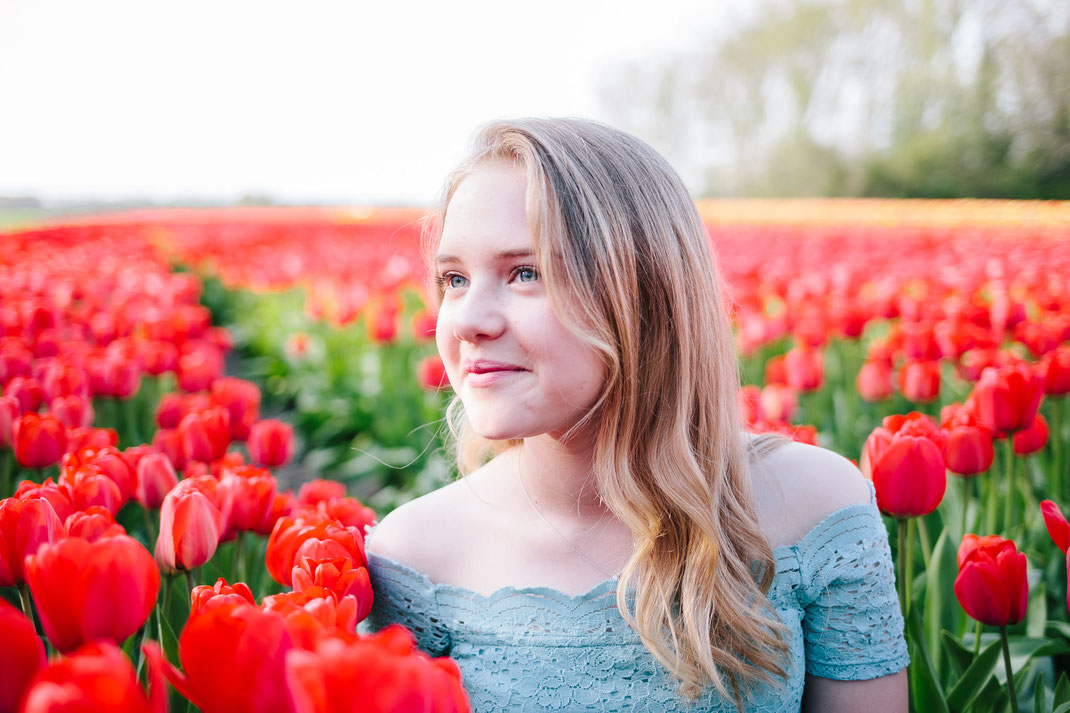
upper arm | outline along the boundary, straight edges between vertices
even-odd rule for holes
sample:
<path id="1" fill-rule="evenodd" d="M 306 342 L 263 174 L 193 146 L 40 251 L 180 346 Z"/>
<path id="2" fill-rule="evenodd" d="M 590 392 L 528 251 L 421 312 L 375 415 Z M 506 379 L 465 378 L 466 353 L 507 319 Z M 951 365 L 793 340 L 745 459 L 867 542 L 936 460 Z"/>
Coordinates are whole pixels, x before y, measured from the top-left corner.
<path id="1" fill-rule="evenodd" d="M 896 673 L 868 680 L 856 681 L 841 681 L 807 675 L 803 693 L 802 708 L 803 713 L 902 713 L 908 710 L 908 684 L 906 668 Z"/>

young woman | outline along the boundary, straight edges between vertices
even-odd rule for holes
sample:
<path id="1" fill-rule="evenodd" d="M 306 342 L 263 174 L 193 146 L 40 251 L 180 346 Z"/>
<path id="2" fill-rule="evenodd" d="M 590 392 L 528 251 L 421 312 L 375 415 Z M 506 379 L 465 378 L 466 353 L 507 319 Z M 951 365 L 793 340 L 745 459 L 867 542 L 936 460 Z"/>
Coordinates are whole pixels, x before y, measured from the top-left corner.
<path id="1" fill-rule="evenodd" d="M 448 413 L 462 478 L 387 515 L 366 541 L 376 601 L 369 628 L 400 621 L 414 631 L 422 648 L 457 660 L 475 711 L 718 711 L 722 710 L 905 711 L 907 656 L 886 535 L 869 485 L 847 459 L 820 448 L 743 433 L 737 406 L 738 373 L 732 335 L 704 227 L 682 182 L 660 154 L 630 135 L 591 121 L 529 119 L 488 124 L 478 135 L 471 155 L 449 178 L 431 242 L 439 305 L 436 341 L 456 396 Z"/>

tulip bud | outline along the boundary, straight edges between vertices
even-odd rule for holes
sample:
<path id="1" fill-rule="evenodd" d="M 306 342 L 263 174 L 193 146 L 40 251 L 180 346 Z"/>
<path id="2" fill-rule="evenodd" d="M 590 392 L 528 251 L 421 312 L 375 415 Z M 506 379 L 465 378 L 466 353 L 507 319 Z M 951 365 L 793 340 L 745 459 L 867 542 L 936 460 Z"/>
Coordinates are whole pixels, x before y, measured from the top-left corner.
<path id="1" fill-rule="evenodd" d="M 266 467 L 273 467 L 286 464 L 293 458 L 295 447 L 295 438 L 292 426 L 282 421 L 275 419 L 267 419 L 256 422 L 251 428 L 247 444 L 250 456 L 254 462 Z"/>
<path id="2" fill-rule="evenodd" d="M 19 418 L 19 404 L 17 399 L 12 396 L 0 396 L 0 449 L 8 449 L 12 447 L 13 443 L 13 430 L 15 421 Z"/>
<path id="3" fill-rule="evenodd" d="M 86 428 L 92 425 L 94 418 L 94 411 L 90 401 L 78 395 L 62 396 L 53 399 L 50 405 L 50 410 L 64 425 L 70 428 Z"/>
<path id="4" fill-rule="evenodd" d="M 997 543 L 979 546 L 966 555 L 954 584 L 954 590 L 957 598 L 968 615 L 981 623 L 1001 627 L 1015 624 L 1025 618 L 1028 602 L 1027 562 L 1025 556 L 1019 553 L 1013 541 L 1003 540 Z"/>
<path id="5" fill-rule="evenodd" d="M 229 415 L 226 409 L 220 406 L 216 406 L 197 412 L 187 414 L 182 420 L 177 430 L 181 440 L 185 459 L 206 462 L 210 462 L 223 457 L 230 442 L 230 432 Z"/>
<path id="6" fill-rule="evenodd" d="M 25 561 L 27 557 L 35 554 L 43 545 L 61 540 L 66 536 L 64 525 L 47 499 L 39 497 L 29 497 L 25 500 L 14 498 L 0 499 L 0 586 L 16 586 L 26 580 Z"/>
<path id="7" fill-rule="evenodd" d="M 984 472 L 990 468 L 994 459 L 994 449 L 991 435 L 984 427 L 969 425 L 955 425 L 946 429 L 947 439 L 943 454 L 948 470 L 959 475 L 974 475 Z"/>
<path id="8" fill-rule="evenodd" d="M 1042 377 L 1023 364 L 985 369 L 969 398 L 974 407 L 979 419 L 991 432 L 1010 432 L 1029 427 L 1032 423 L 1044 394 L 1044 382 Z"/>
<path id="9" fill-rule="evenodd" d="M 1014 432 L 1012 439 L 1014 452 L 1022 456 L 1031 454 L 1040 450 L 1047 444 L 1049 437 L 1049 428 L 1046 420 L 1038 410 L 1031 425 L 1024 429 Z"/>
<path id="10" fill-rule="evenodd" d="M 158 663 L 162 656 L 149 657 L 149 679 L 151 683 L 151 698 L 142 690 L 134 667 L 119 647 L 107 642 L 88 643 L 68 656 L 56 658 L 37 675 L 26 694 L 21 713 L 39 713 L 105 711 L 128 713 L 162 713 L 165 709 L 165 685 Z M 146 644 L 146 651 L 159 648 L 155 643 Z"/>
<path id="11" fill-rule="evenodd" d="M 418 375 L 420 384 L 424 389 L 435 391 L 450 388 L 450 384 L 446 370 L 441 358 L 435 354 L 424 358 L 418 365 Z"/>
<path id="12" fill-rule="evenodd" d="M 189 618 L 192 618 L 199 614 L 219 607 L 237 604 L 251 604 L 255 606 L 256 602 L 250 589 L 245 583 L 239 582 L 231 585 L 221 576 L 214 586 L 201 585 L 194 587 L 191 593 L 191 608 Z"/>
<path id="13" fill-rule="evenodd" d="M 44 392 L 38 381 L 30 377 L 15 377 L 6 384 L 3 390 L 4 396 L 12 396 L 18 401 L 21 414 L 36 412 L 44 400 Z"/>
<path id="14" fill-rule="evenodd" d="M 787 385 L 801 392 L 809 392 L 820 388 L 823 382 L 823 352 L 819 349 L 801 346 L 790 349 L 784 356 L 784 369 Z"/>
<path id="15" fill-rule="evenodd" d="M 938 397 L 940 388 L 940 370 L 939 363 L 935 361 L 909 361 L 901 369 L 899 373 L 899 388 L 904 397 L 914 403 L 926 403 L 932 401 Z"/>
<path id="16" fill-rule="evenodd" d="M 135 497 L 139 504 L 148 509 L 159 509 L 163 503 L 166 496 L 177 483 L 177 476 L 170 460 L 165 453 L 154 452 L 146 454 L 139 458 L 137 465 L 137 471 Z"/>
<path id="17" fill-rule="evenodd" d="M 220 536 L 220 512 L 204 494 L 195 490 L 181 490 L 176 488 L 165 497 L 161 511 L 160 530 L 156 545 L 155 554 L 156 561 L 164 572 L 173 573 L 179 570 L 190 570 L 200 566 L 212 558 L 218 545 Z"/>
<path id="18" fill-rule="evenodd" d="M 873 481 L 878 505 L 882 513 L 894 517 L 909 517 L 925 515 L 933 511 L 941 502 L 946 489 L 946 470 L 940 447 L 929 438 L 901 433 L 891 433 L 883 427 L 875 430 L 867 440 L 863 454 L 863 472 L 868 472 Z"/>
<path id="19" fill-rule="evenodd" d="M 891 397 L 893 393 L 893 377 L 891 367 L 880 361 L 866 361 L 861 368 L 856 378 L 856 388 L 862 399 L 868 402 L 882 401 Z"/>
<path id="20" fill-rule="evenodd" d="M 30 411 L 15 421 L 13 428 L 14 450 L 19 464 L 27 468 L 44 468 L 58 463 L 67 446 L 66 427 L 54 416 L 49 414 L 42 416 Z"/>
<path id="21" fill-rule="evenodd" d="M 1057 504 L 1050 500 L 1044 500 L 1040 507 L 1047 531 L 1055 544 L 1065 555 L 1070 547 L 1070 525 Z"/>

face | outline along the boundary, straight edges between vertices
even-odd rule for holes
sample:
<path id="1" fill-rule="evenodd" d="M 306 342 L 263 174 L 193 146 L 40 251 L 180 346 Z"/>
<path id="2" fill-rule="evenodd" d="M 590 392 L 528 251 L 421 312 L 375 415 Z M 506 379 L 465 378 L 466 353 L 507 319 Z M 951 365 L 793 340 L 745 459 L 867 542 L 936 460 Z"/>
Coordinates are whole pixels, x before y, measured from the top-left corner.
<path id="1" fill-rule="evenodd" d="M 437 344 L 452 386 L 462 401 L 468 418 L 476 432 L 487 439 L 527 438 L 547 433 L 560 437 L 584 415 L 597 398 L 604 380 L 604 368 L 598 353 L 566 328 L 552 310 L 545 286 L 538 272 L 525 208 L 526 182 L 521 169 L 505 164 L 485 164 L 466 177 L 455 191 L 445 216 L 435 269 L 443 291 L 436 332 Z"/>

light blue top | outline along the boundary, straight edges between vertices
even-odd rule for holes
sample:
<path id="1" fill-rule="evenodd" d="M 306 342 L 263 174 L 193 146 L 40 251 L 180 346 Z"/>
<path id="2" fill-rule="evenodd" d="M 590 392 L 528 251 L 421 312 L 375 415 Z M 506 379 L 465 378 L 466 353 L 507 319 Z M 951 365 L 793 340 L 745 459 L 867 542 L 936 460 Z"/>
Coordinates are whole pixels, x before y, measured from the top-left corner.
<path id="1" fill-rule="evenodd" d="M 374 592 L 374 609 L 359 630 L 372 632 L 397 621 L 412 629 L 420 647 L 434 656 L 450 655 L 458 664 L 475 713 L 506 711 L 648 711 L 661 713 L 736 710 L 733 700 L 721 697 L 711 685 L 694 705 L 677 695 L 675 681 L 647 650 L 616 608 L 616 579 L 609 580 L 576 597 L 545 587 L 504 587 L 487 596 L 459 586 L 435 583 L 418 571 L 377 553 L 369 553 L 369 569 Z M 787 679 L 753 689 L 744 702 L 746 711 L 799 711 L 806 674 L 840 680 L 867 680 L 901 671 L 909 662 L 885 526 L 875 506 L 871 488 L 871 503 L 851 505 L 831 513 L 796 544 L 774 548 L 775 576 L 767 596 L 789 633 L 790 657 Z"/>

